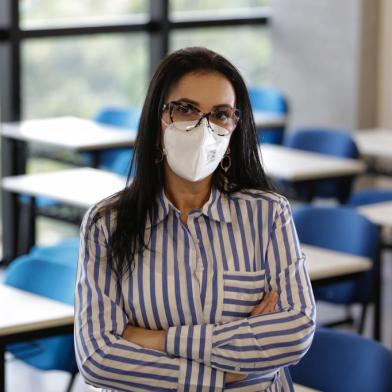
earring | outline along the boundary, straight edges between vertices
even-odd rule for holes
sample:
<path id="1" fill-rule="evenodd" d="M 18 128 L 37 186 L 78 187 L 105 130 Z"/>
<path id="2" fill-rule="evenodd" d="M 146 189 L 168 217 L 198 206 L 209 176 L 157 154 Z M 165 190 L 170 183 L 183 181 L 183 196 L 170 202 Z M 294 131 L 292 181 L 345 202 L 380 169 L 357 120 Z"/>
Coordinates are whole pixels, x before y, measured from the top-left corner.
<path id="1" fill-rule="evenodd" d="M 228 148 L 225 154 L 220 163 L 220 165 L 222 169 L 225 173 L 227 173 L 231 166 L 231 163 L 230 148 Z M 225 161 L 226 159 L 226 163 Z"/>
<path id="2" fill-rule="evenodd" d="M 164 158 L 164 154 L 165 155 L 163 150 L 158 146 L 157 146 L 155 162 L 155 164 L 158 164 L 162 162 Z"/>

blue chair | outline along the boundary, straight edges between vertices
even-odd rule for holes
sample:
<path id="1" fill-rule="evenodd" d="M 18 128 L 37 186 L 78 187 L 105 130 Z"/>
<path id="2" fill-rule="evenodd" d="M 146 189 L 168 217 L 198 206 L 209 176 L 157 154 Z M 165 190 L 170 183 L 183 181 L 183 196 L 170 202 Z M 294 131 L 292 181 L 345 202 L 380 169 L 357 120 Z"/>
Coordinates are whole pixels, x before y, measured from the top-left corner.
<path id="1" fill-rule="evenodd" d="M 75 238 L 70 238 L 63 240 L 58 243 L 52 245 L 46 246 L 36 246 L 32 247 L 29 253 L 31 257 L 59 263 L 63 263 L 67 265 L 75 266 L 77 262 L 79 254 L 79 238 L 77 237 Z"/>
<path id="2" fill-rule="evenodd" d="M 288 114 L 289 110 L 289 106 L 286 98 L 278 89 L 270 87 L 250 87 L 248 90 L 250 100 L 253 110 L 257 110 L 269 112 L 276 114 Z M 259 143 L 282 144 L 284 135 L 285 127 L 280 127 L 278 128 L 261 128 L 257 130 Z"/>
<path id="3" fill-rule="evenodd" d="M 76 262 L 72 264 L 58 263 L 33 257 L 34 256 L 26 255 L 17 258 L 10 264 L 5 273 L 5 284 L 20 289 L 55 300 L 72 305 L 74 302 L 74 292 L 76 273 Z M 8 345 L 5 349 L 17 358 L 36 368 L 43 370 L 60 370 L 68 372 L 72 375 L 67 391 L 70 391 L 77 371 L 77 367 L 75 359 L 73 335 L 64 335 L 64 336 L 39 339 L 27 342 Z"/>
<path id="4" fill-rule="evenodd" d="M 363 189 L 352 194 L 348 200 L 347 205 L 351 206 L 356 207 L 364 205 L 383 202 L 392 201 L 392 189 Z"/>
<path id="5" fill-rule="evenodd" d="M 353 209 L 345 207 L 319 207 L 308 205 L 296 209 L 293 213 L 294 220 L 300 242 L 311 245 L 351 254 L 370 258 L 374 263 L 378 261 L 379 231 L 378 227 Z M 362 305 L 362 312 L 358 328 L 359 332 L 363 331 L 367 307 L 370 300 L 373 288 L 375 265 L 370 271 L 365 273 L 361 279 L 349 280 L 343 282 L 335 283 L 315 289 L 314 294 L 316 299 L 336 304 L 349 305 L 358 303 Z M 347 320 L 330 323 L 331 326 L 354 321 L 351 317 Z"/>
<path id="6" fill-rule="evenodd" d="M 351 136 L 347 131 L 334 129 L 322 128 L 307 128 L 297 130 L 292 132 L 285 137 L 283 144 L 287 147 L 334 156 L 336 157 L 357 159 L 359 156 L 359 151 L 354 141 Z M 315 184 L 315 188 L 310 198 L 316 197 L 327 198 L 337 198 L 341 203 L 345 203 L 350 195 L 354 176 L 340 179 L 320 181 Z M 305 184 L 295 184 L 293 187 L 297 195 L 301 198 L 307 198 L 309 201 L 308 186 Z"/>
<path id="7" fill-rule="evenodd" d="M 318 327 L 315 333 L 312 345 L 307 353 L 297 365 L 291 367 L 290 371 L 293 381 L 304 386 L 325 392 L 369 391 L 386 392 L 392 391 L 392 352 L 387 349 L 377 342 L 349 332 L 329 329 Z"/>
<path id="8" fill-rule="evenodd" d="M 138 126 L 140 115 L 140 110 L 135 108 L 126 108 L 126 109 L 111 107 L 104 107 L 94 118 L 94 120 L 99 123 L 116 127 L 120 130 L 126 131 L 130 130 L 134 130 L 138 128 Z M 114 149 L 106 149 L 98 152 L 98 166 L 99 168 L 115 172 L 123 176 L 123 171 L 118 172 L 116 167 L 112 166 L 119 154 L 125 154 L 129 162 L 132 158 L 133 154 L 133 148 L 116 148 Z M 89 153 L 84 153 L 83 156 L 88 159 L 92 160 L 92 155 Z"/>

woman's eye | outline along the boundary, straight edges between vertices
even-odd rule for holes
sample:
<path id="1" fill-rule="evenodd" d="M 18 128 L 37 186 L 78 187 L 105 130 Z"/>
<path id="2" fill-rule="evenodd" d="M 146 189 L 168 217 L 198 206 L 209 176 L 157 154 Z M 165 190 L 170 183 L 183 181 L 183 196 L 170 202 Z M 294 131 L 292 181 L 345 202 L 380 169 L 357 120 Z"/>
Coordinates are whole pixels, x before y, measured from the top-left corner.
<path id="1" fill-rule="evenodd" d="M 227 121 L 229 117 L 228 113 L 225 111 L 216 111 L 214 114 L 214 116 L 217 120 L 222 121 Z"/>
<path id="2" fill-rule="evenodd" d="M 180 113 L 185 114 L 189 114 L 194 112 L 194 110 L 192 106 L 184 104 L 181 104 L 177 106 L 177 109 Z"/>

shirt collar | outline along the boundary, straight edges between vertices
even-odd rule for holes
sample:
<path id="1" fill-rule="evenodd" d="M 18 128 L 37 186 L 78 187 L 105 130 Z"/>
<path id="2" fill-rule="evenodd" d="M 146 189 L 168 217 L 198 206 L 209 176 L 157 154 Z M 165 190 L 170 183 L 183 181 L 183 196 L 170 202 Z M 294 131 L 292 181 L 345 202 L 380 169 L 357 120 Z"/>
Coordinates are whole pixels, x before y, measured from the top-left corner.
<path id="1" fill-rule="evenodd" d="M 203 206 L 200 210 L 201 213 L 213 220 L 220 222 L 228 223 L 231 222 L 230 203 L 227 195 L 221 192 L 217 187 L 213 185 L 211 191 L 209 199 Z M 157 215 L 153 221 L 154 225 L 158 224 L 166 218 L 170 211 L 180 213 L 180 212 L 170 201 L 167 197 L 163 189 L 162 190 L 157 199 L 158 207 Z M 150 223 L 146 225 L 146 229 L 153 225 Z"/>

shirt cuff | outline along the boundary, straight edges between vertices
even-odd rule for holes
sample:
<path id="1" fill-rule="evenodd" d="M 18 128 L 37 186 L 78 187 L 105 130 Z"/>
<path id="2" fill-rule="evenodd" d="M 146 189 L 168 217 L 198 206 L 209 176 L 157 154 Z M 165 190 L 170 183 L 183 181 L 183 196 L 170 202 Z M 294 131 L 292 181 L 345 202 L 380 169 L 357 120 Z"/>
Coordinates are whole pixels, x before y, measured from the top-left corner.
<path id="1" fill-rule="evenodd" d="M 212 324 L 204 324 L 202 325 L 186 325 L 169 327 L 166 334 L 165 349 L 168 354 L 201 362 L 208 366 L 210 365 L 211 361 L 212 338 L 214 325 Z"/>
<path id="2" fill-rule="evenodd" d="M 180 366 L 177 392 L 219 392 L 224 391 L 225 381 L 225 372 L 185 358 L 180 358 Z"/>

